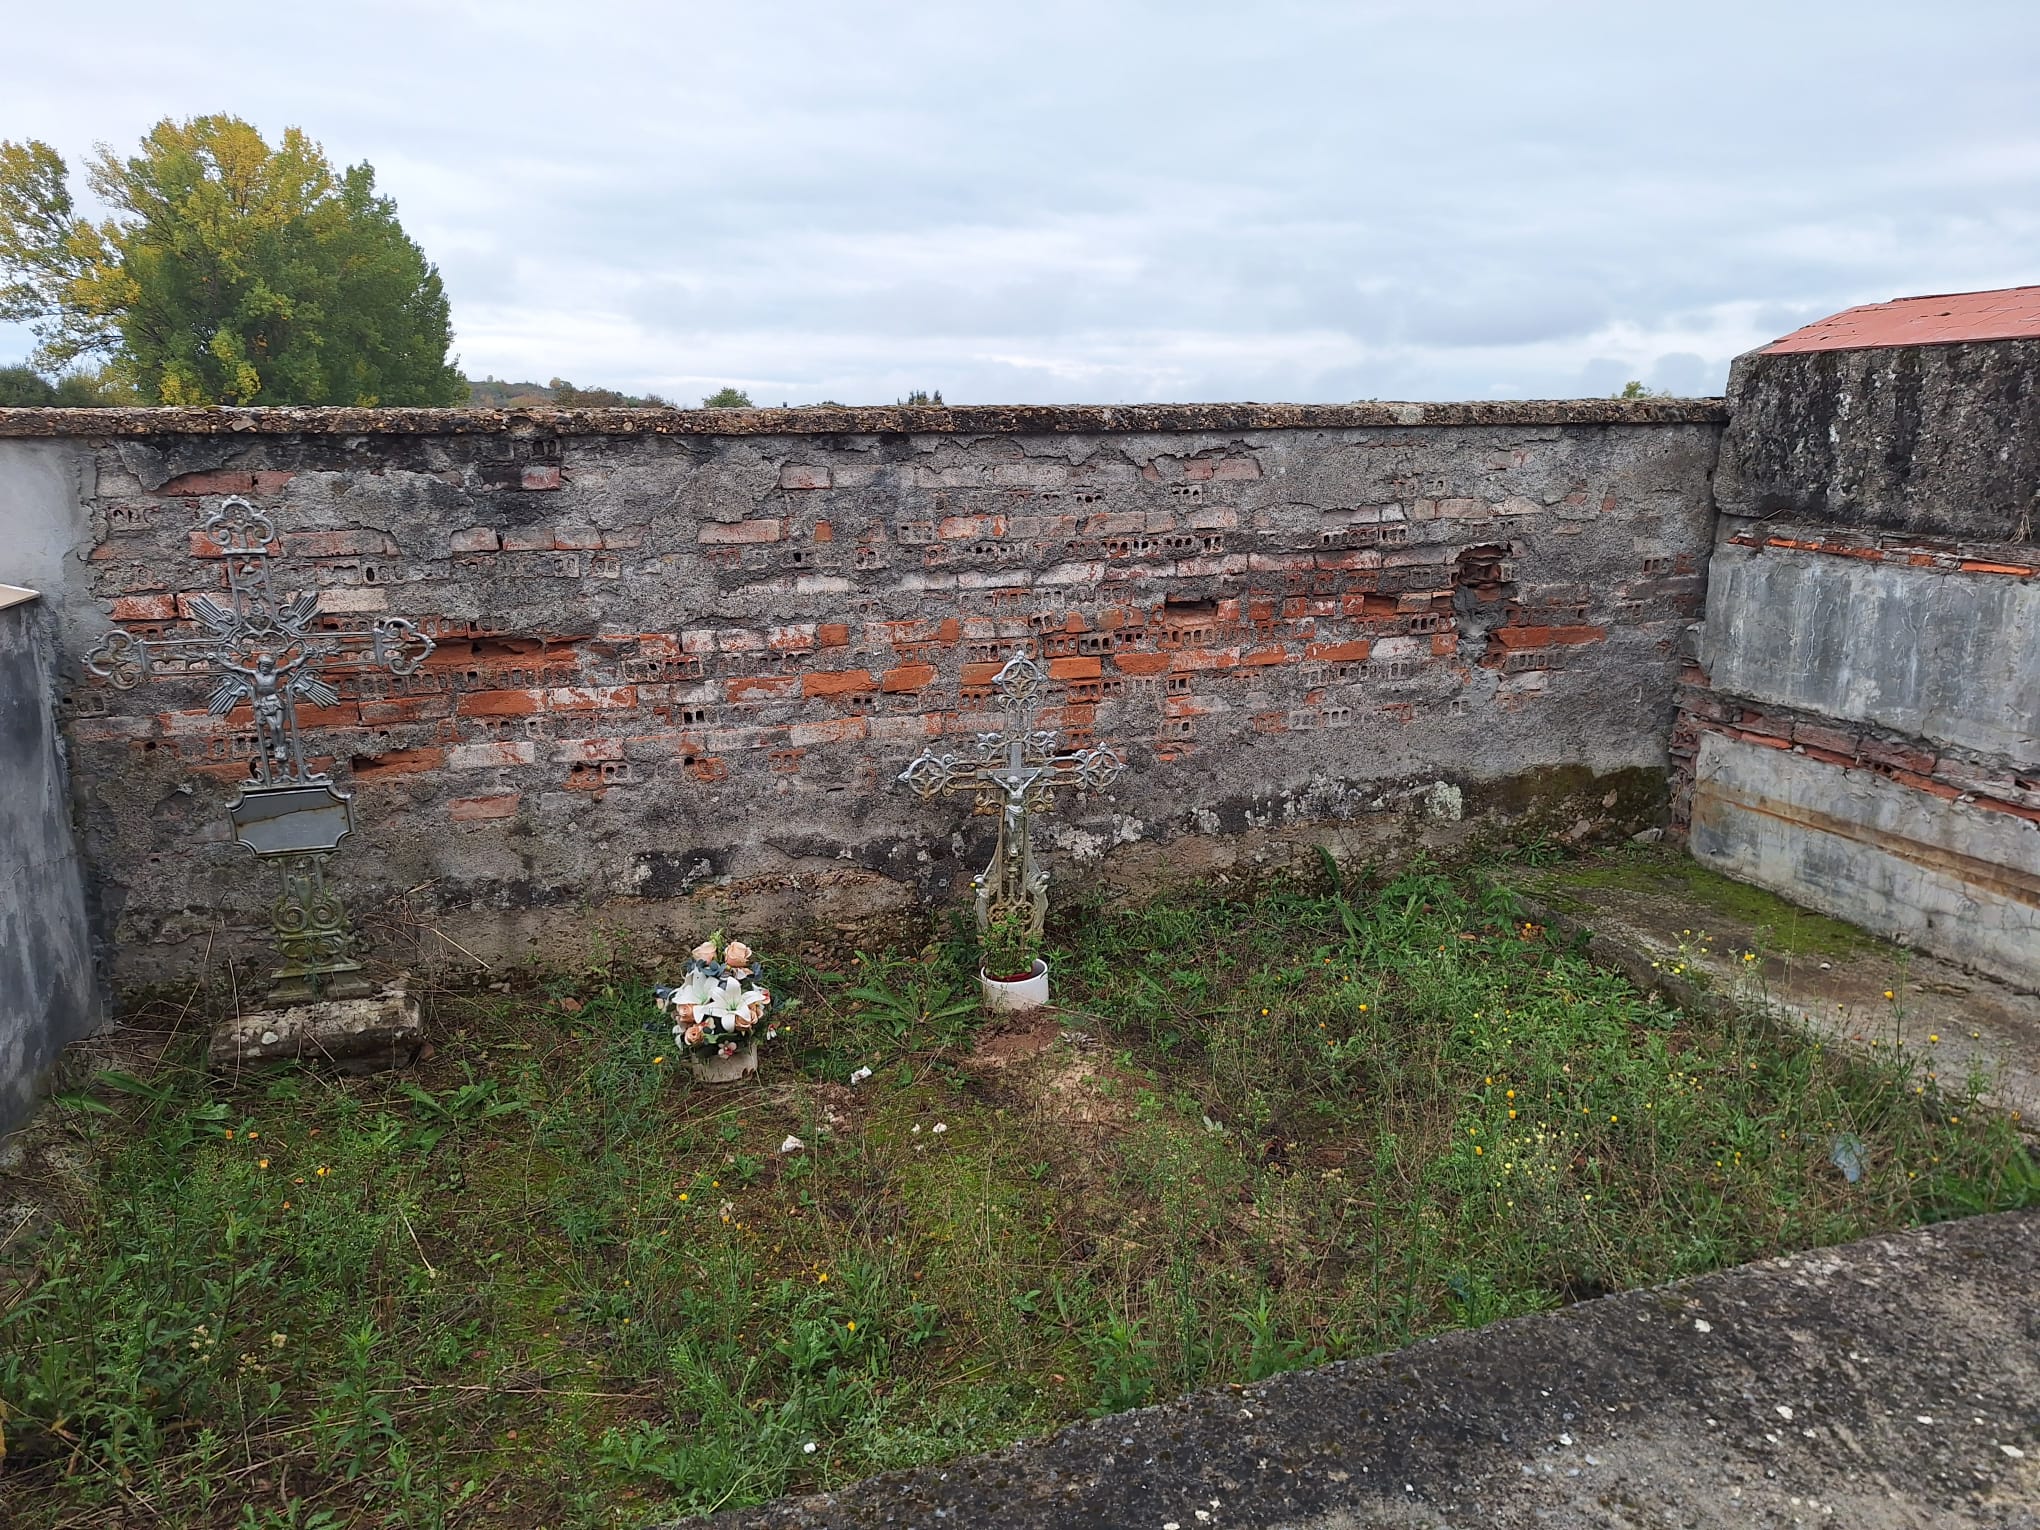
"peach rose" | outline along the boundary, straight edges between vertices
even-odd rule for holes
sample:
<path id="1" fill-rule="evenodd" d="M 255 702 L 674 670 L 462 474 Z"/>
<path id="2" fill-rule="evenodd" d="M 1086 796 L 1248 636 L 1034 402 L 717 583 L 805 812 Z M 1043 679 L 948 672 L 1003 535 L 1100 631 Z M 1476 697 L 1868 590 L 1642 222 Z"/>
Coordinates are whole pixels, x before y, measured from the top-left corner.
<path id="1" fill-rule="evenodd" d="M 698 1046 L 704 1038 L 704 1030 L 698 1023 L 687 1027 L 684 1033 L 684 1041 L 687 1046 Z"/>
<path id="2" fill-rule="evenodd" d="M 706 963 L 713 963 L 716 959 L 716 947 L 713 940 L 709 940 L 695 947 L 690 954 L 693 959 Z"/>
<path id="3" fill-rule="evenodd" d="M 742 942 L 732 941 L 726 947 L 724 953 L 724 961 L 733 968 L 746 967 L 749 963 L 753 953 L 749 947 Z"/>

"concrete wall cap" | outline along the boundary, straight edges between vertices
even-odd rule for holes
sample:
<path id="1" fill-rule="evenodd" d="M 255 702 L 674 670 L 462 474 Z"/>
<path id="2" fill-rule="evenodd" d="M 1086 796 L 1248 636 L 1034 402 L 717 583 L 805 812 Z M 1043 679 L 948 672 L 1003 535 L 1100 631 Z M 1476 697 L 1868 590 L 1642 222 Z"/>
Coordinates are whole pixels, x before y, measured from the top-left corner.
<path id="1" fill-rule="evenodd" d="M 1728 419 L 1726 400 L 1658 398 L 1325 404 L 1218 403 L 1090 406 L 829 407 L 694 409 L 120 408 L 96 409 L 0 408 L 0 437 L 106 438 L 177 435 L 452 435 L 489 434 L 734 436 L 915 434 L 978 435 L 1504 426 L 1718 424 Z"/>

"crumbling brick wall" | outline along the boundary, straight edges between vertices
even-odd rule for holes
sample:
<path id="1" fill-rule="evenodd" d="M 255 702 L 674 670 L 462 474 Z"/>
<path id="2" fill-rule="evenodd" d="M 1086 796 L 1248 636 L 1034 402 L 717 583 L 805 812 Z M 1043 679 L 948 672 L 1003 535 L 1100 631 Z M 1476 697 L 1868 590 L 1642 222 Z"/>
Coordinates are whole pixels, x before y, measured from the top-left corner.
<path id="1" fill-rule="evenodd" d="M 1560 828 L 1632 827 L 1640 802 L 1602 777 L 1662 779 L 1682 633 L 1700 611 L 1720 413 L 1712 404 L 1648 403 L 1200 409 L 488 413 L 331 411 L 0 413 L 0 434 L 61 455 L 75 487 L 62 569 L 39 580 L 62 610 L 81 817 L 124 980 L 167 975 L 250 940 L 269 890 L 227 835 L 223 807 L 251 749 L 246 714 L 208 716 L 203 681 L 171 678 L 119 693 L 79 673 L 77 659 L 108 625 L 166 634 L 224 580 L 218 552 L 195 528 L 222 495 L 245 494 L 276 521 L 282 586 L 312 588 L 335 622 L 401 614 L 439 642 L 417 674 L 339 676 L 340 703 L 299 712 L 312 749 L 356 797 L 360 826 L 336 867 L 362 913 L 492 961 L 604 920 L 685 935 L 707 914 L 670 901 L 707 899 L 769 923 L 850 915 L 948 893 L 986 853 L 963 803 L 924 807 L 891 780 L 921 747 L 1000 726 L 988 685 L 1009 654 L 1037 656 L 1054 680 L 1042 725 L 1119 750 L 1130 768 L 1111 792 L 1062 807 L 1046 833 L 1059 879 L 1144 877 L 1163 859 L 1195 870 L 1303 835 L 1359 850 L 1412 823 L 1450 835 L 1453 801 L 1521 813 L 1526 783 L 1588 788 Z"/>

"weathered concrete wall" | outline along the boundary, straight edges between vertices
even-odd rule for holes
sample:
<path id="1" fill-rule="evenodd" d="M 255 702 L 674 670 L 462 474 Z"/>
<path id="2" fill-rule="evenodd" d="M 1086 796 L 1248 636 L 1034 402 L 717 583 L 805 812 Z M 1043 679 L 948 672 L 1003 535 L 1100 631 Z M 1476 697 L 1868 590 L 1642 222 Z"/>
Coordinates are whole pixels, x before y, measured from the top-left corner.
<path id="1" fill-rule="evenodd" d="M 268 889 L 225 838 L 224 803 L 250 749 L 244 716 L 211 719 L 196 679 L 113 692 L 78 675 L 77 658 L 114 621 L 145 635 L 179 628 L 192 594 L 221 587 L 221 562 L 193 530 L 223 494 L 244 492 L 276 517 L 285 588 L 314 587 L 335 621 L 401 614 L 430 627 L 442 646 L 416 677 L 349 676 L 338 707 L 305 713 L 313 746 L 357 796 L 361 829 L 340 859 L 345 887 L 385 940 L 428 928 L 487 960 L 573 939 L 582 920 L 686 936 L 717 913 L 671 900 L 713 900 L 770 923 L 859 914 L 947 892 L 982 861 L 989 838 L 957 802 L 926 809 L 890 780 L 922 746 L 998 725 L 986 688 L 1001 659 L 1019 648 L 1040 656 L 1056 680 L 1045 724 L 1120 749 L 1131 768 L 1113 791 L 1060 812 L 1047 837 L 1059 879 L 1136 878 L 1164 860 L 1180 874 L 1308 836 L 1362 851 L 1392 834 L 1458 834 L 1456 804 L 1514 815 L 1562 785 L 1559 829 L 1635 823 L 1661 781 L 1680 635 L 1699 611 L 1720 411 L 1707 403 L 541 414 L 175 411 L 0 414 L 0 435 L 43 436 L 75 455 L 75 502 L 47 512 L 70 531 L 58 574 L 82 821 L 125 980 L 167 975 L 249 942 Z"/>
<path id="2" fill-rule="evenodd" d="M 2030 513 L 2040 474 L 2040 410 L 2035 389 L 2040 342 L 2010 342 L 1746 357 L 1736 365 L 1718 489 L 1722 517 L 1711 562 L 1706 630 L 1672 746 L 1683 772 L 1674 819 L 1691 818 L 1693 854 L 1796 899 L 2027 986 L 2040 987 L 2040 580 Z"/>
<path id="3" fill-rule="evenodd" d="M 69 795 L 55 715 L 56 659 L 53 621 L 31 591 L 0 584 L 0 1132 L 23 1119 L 59 1049 L 97 1028 L 104 1011 L 86 912 L 84 863 L 72 833 Z"/>
<path id="4" fill-rule="evenodd" d="M 1991 542 L 2033 543 L 2040 498 L 2040 339 L 1751 354 L 1737 360 L 1730 381 L 1731 422 L 1725 437 L 1715 495 L 1723 513 L 1736 517 L 1789 520 Z"/>
<path id="5" fill-rule="evenodd" d="M 1893 926 L 1923 947 L 1993 972 L 2032 972 L 2040 947 L 2040 831 L 1969 801 L 1943 799 L 1868 769 L 1839 769 L 1826 761 L 1709 731 L 1701 737 L 1691 816 L 1691 852 L 1734 876 L 1766 886 L 1818 891 L 1821 909 L 1880 933 Z"/>

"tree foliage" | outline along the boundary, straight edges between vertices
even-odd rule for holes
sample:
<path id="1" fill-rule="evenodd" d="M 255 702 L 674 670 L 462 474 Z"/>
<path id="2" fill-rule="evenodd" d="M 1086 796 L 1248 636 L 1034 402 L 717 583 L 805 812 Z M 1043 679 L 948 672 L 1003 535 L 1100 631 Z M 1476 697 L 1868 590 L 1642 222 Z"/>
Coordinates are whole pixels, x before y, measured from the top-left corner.
<path id="1" fill-rule="evenodd" d="M 579 387 L 562 378 L 555 377 L 547 384 L 554 406 L 566 408 L 672 408 L 669 401 L 657 394 L 637 396 L 602 387 Z"/>
<path id="2" fill-rule="evenodd" d="M 50 378 L 26 363 L 0 366 L 0 407 L 55 407 L 78 408 L 107 407 L 135 401 L 130 391 L 102 370 L 75 370 Z"/>
<path id="3" fill-rule="evenodd" d="M 703 399 L 703 408 L 754 408 L 753 402 L 747 392 L 732 386 L 725 386 Z"/>
<path id="4" fill-rule="evenodd" d="M 402 230 L 392 200 L 376 194 L 373 169 L 365 163 L 336 172 L 318 145 L 293 128 L 273 150 L 252 126 L 228 115 L 159 123 L 125 160 L 102 146 L 87 165 L 87 184 L 112 215 L 95 222 L 75 212 L 65 161 L 45 142 L 0 142 L 0 318 L 33 322 L 40 344 L 35 360 L 47 371 L 97 354 L 146 401 L 173 404 L 442 405 L 464 399 L 465 387 L 448 356 L 451 338 L 448 304 L 438 272 Z"/>

